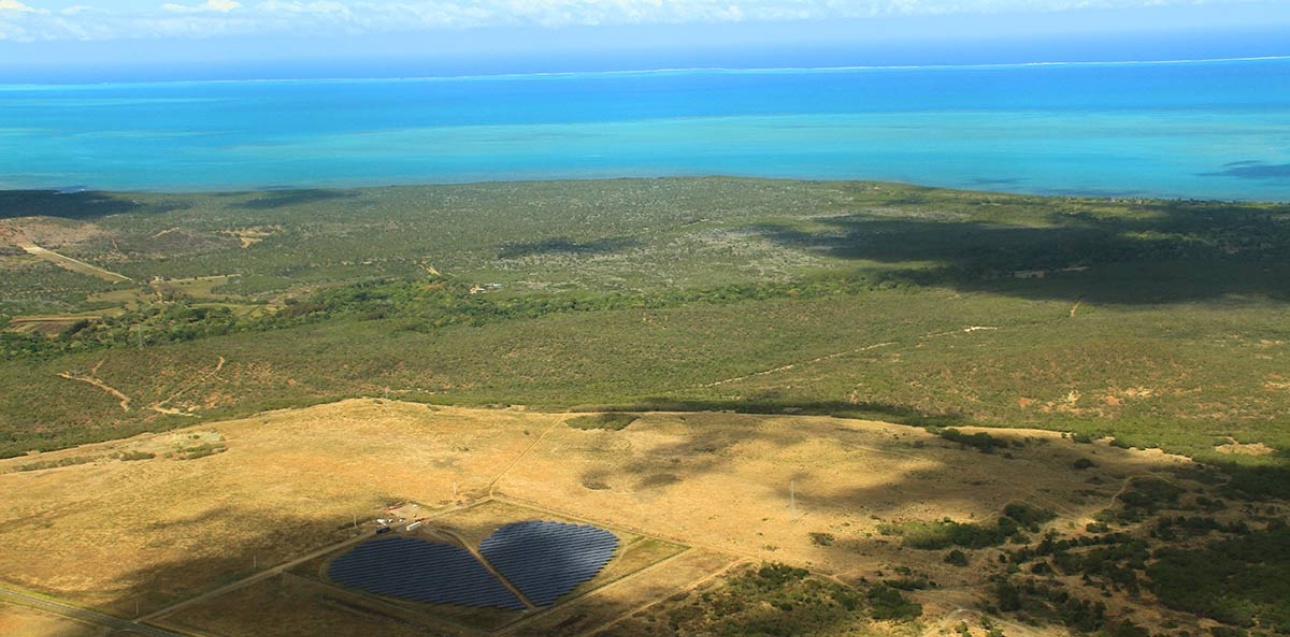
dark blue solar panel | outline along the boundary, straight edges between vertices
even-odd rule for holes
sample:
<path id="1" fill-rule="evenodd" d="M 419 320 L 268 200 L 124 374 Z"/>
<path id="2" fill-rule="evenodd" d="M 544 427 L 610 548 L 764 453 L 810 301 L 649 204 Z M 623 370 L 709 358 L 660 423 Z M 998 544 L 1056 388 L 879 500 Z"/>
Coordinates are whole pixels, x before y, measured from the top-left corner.
<path id="1" fill-rule="evenodd" d="M 365 542 L 333 561 L 329 569 L 329 577 L 343 584 L 381 595 L 395 596 L 422 602 L 493 607 L 521 610 L 526 607 L 469 552 L 459 547 L 400 537 L 391 537 Z"/>
<path id="2" fill-rule="evenodd" d="M 617 537 L 608 531 L 591 526 L 545 521 L 525 521 L 501 527 L 481 543 L 479 551 L 496 570 L 535 604 L 547 605 L 596 575 L 612 557 L 618 543 Z"/>

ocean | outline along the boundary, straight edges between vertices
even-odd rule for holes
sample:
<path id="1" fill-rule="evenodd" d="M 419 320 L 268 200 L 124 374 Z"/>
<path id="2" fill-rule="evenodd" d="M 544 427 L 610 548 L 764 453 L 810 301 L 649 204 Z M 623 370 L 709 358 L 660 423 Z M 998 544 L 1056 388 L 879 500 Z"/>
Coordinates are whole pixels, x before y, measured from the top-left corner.
<path id="1" fill-rule="evenodd" d="M 74 85 L 0 85 L 0 188 L 186 191 L 334 187 L 514 180 L 720 175 L 822 179 L 890 180 L 935 186 L 1051 195 L 1290 201 L 1290 57 L 1246 60 L 809 69 L 724 70 L 718 69 L 433 78 L 114 83 Z"/>

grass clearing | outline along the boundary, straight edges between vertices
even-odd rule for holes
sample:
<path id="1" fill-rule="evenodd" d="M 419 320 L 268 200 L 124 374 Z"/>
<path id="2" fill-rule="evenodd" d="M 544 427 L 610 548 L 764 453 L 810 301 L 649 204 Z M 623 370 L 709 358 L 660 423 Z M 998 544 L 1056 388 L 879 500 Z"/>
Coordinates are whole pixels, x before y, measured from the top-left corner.
<path id="1" fill-rule="evenodd" d="M 5 581 L 113 612 L 152 612 L 332 544 L 371 534 L 373 520 L 391 502 L 419 502 L 432 524 L 474 543 L 506 521 L 538 518 L 589 523 L 615 530 L 623 541 L 623 551 L 595 583 L 577 592 L 584 604 L 627 612 L 643 601 L 616 598 L 614 591 L 638 591 L 636 573 L 673 573 L 682 546 L 722 557 L 719 562 L 768 559 L 807 566 L 813 571 L 855 582 L 907 557 L 877 532 L 886 520 L 995 519 L 1013 502 L 1037 499 L 1060 514 L 1055 524 L 1082 522 L 1113 503 L 1113 493 L 1088 497 L 1087 479 L 1157 473 L 1189 463 L 1162 455 L 1095 444 L 1099 466 L 1077 472 L 1069 465 L 1089 447 L 1039 432 L 998 432 L 999 437 L 1050 441 L 1016 448 L 1016 457 L 982 456 L 914 428 L 824 417 L 692 413 L 646 414 L 622 431 L 560 427 L 561 415 L 510 410 L 473 410 L 369 399 L 264 414 L 252 418 L 43 455 L 44 460 L 102 454 L 102 461 L 24 472 L 25 459 L 0 460 L 0 488 L 17 495 L 0 520 L 0 562 Z M 320 593 L 321 558 L 297 566 L 280 590 L 250 608 L 301 601 L 364 616 L 350 597 Z M 214 631 L 242 620 L 212 610 L 246 595 L 237 591 L 180 612 L 175 622 Z M 185 447 L 217 437 L 228 451 L 185 461 L 157 456 L 123 462 L 124 455 Z M 587 473 L 598 474 L 608 488 L 590 489 L 582 484 Z M 480 618 L 449 613 L 445 621 L 466 626 Z M 699 574 L 668 580 L 679 588 L 707 576 Z M 822 546 L 807 531 L 830 533 L 836 542 Z M 929 553 L 926 568 L 942 567 L 941 554 Z M 24 556 L 48 554 L 38 565 Z M 317 583 L 292 589 L 300 578 Z"/>

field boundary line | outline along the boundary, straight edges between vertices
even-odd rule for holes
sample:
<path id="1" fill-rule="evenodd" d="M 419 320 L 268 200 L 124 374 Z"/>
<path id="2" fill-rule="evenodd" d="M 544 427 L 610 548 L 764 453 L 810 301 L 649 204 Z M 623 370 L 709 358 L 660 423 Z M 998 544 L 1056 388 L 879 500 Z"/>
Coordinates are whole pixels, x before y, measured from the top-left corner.
<path id="1" fill-rule="evenodd" d="M 539 608 L 536 604 L 508 578 L 501 573 L 480 551 L 478 547 L 469 543 L 457 533 L 447 528 L 438 528 L 434 530 L 452 539 L 461 548 L 466 551 L 498 581 L 506 588 L 529 610 Z"/>
<path id="2" fill-rule="evenodd" d="M 44 596 L 31 594 L 0 586 L 0 602 L 51 613 L 74 621 L 108 628 L 114 631 L 128 631 L 151 637 L 183 637 L 187 635 L 202 635 L 199 633 L 186 631 L 178 632 L 152 625 L 143 623 L 146 619 L 142 617 L 131 620 L 124 619 Z"/>
<path id="3" fill-rule="evenodd" d="M 160 609 L 140 618 L 140 620 L 160 619 L 186 607 L 227 593 L 285 572 L 303 563 L 354 544 L 364 541 L 373 536 L 369 533 L 359 532 L 356 536 L 321 547 L 305 555 L 269 568 L 218 588 Z M 448 515 L 453 512 L 477 506 L 483 502 L 473 502 L 467 505 L 449 507 L 431 514 L 428 518 L 435 519 Z"/>
<path id="4" fill-rule="evenodd" d="M 667 564 L 684 556 L 695 550 L 690 547 L 683 547 L 683 550 L 626 575 L 613 580 L 605 584 L 556 605 L 550 606 L 490 633 L 494 635 L 506 635 L 514 632 L 524 627 L 535 620 L 576 605 L 586 598 L 622 584 L 639 576 L 660 568 Z"/>
<path id="5" fill-rule="evenodd" d="M 556 421 L 541 434 L 515 458 L 511 461 L 503 471 L 491 480 L 488 486 L 487 495 L 488 499 L 494 497 L 496 488 L 499 482 L 535 448 L 541 443 L 544 438 L 567 420 L 572 414 L 567 413 L 559 415 Z"/>
<path id="6" fill-rule="evenodd" d="M 300 564 L 353 544 L 356 544 L 369 538 L 369 534 L 361 532 L 354 537 L 325 546 L 293 560 L 250 575 L 244 578 L 218 588 L 160 609 L 139 618 L 149 621 L 162 619 L 166 616 L 190 606 L 225 594 L 279 574 Z"/>
<path id="7" fill-rule="evenodd" d="M 632 609 L 608 622 L 578 634 L 574 637 L 590 637 L 598 634 L 646 610 L 669 600 L 678 592 L 689 592 L 728 573 L 736 568 L 753 562 L 747 559 L 736 559 L 722 568 L 715 571 L 676 589 L 670 594 L 658 597 L 651 601 Z"/>

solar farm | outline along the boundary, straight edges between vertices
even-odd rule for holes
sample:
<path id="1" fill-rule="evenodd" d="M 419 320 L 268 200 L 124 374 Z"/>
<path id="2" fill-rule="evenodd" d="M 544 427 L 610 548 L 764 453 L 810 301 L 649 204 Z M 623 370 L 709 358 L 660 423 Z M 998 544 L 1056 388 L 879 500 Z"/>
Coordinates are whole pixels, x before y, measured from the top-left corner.
<path id="1" fill-rule="evenodd" d="M 625 590 L 671 580 L 671 574 L 659 579 L 640 572 L 680 558 L 694 559 L 698 552 L 682 544 L 635 531 L 590 522 L 499 495 L 437 511 L 429 505 L 406 502 L 384 509 L 377 527 L 367 526 L 364 534 L 316 558 L 293 567 L 284 575 L 288 585 L 325 599 L 342 601 L 347 607 L 436 630 L 464 634 L 489 634 L 502 631 L 518 636 L 550 634 L 552 624 L 568 620 L 569 614 L 590 616 L 587 609 L 603 606 L 607 590 Z M 704 554 L 700 575 L 730 563 L 730 557 Z"/>
<path id="2" fill-rule="evenodd" d="M 504 526 L 484 540 L 480 546 L 480 554 L 490 562 L 500 575 L 512 583 L 535 605 L 547 606 L 600 572 L 613 556 L 619 540 L 611 533 L 593 526 L 534 520 Z"/>
<path id="3" fill-rule="evenodd" d="M 983 455 L 910 427 L 830 418 L 689 412 L 648 414 L 620 430 L 584 430 L 566 424 L 570 415 L 512 410 L 480 410 L 357 399 L 205 426 L 224 439 L 228 451 L 199 459 L 90 462 L 41 471 L 15 471 L 27 458 L 0 460 L 0 488 L 14 500 L 4 514 L 25 522 L 0 529 L 0 569 L 12 585 L 59 582 L 40 590 L 64 600 L 187 633 L 227 637 L 379 636 L 592 637 L 600 633 L 648 636 L 687 595 L 691 601 L 745 565 L 780 561 L 841 582 L 862 582 L 905 563 L 934 575 L 942 588 L 917 592 L 929 616 L 955 612 L 983 583 L 976 570 L 945 565 L 938 551 L 923 556 L 884 536 L 879 526 L 891 521 L 990 520 L 1008 503 L 1036 498 L 1063 511 L 1063 521 L 1081 522 L 1102 509 L 1128 476 L 1164 472 L 1182 460 L 1104 445 L 1081 445 L 1044 432 L 1008 432 L 1019 443 L 1004 454 Z M 197 429 L 42 455 L 42 459 L 144 451 Z M 1072 462 L 1094 452 L 1097 466 L 1075 472 Z M 80 502 L 78 507 L 50 509 L 50 502 Z"/>
<path id="4" fill-rule="evenodd" d="M 517 597 L 467 550 L 459 547 L 403 537 L 385 537 L 361 544 L 339 558 L 331 566 L 329 576 L 335 581 L 348 586 L 378 594 L 400 597 L 421 602 L 503 608 L 521 610 L 527 607 Z"/>
<path id="5" fill-rule="evenodd" d="M 378 538 L 359 545 L 333 561 L 327 573 L 331 579 L 344 585 L 380 595 L 388 595 L 421 602 L 519 610 L 537 606 L 548 606 L 600 572 L 613 556 L 619 542 L 613 533 L 591 526 L 540 520 L 532 520 L 505 525 L 484 539 L 478 550 L 478 557 L 467 548 L 402 536 Z"/>

